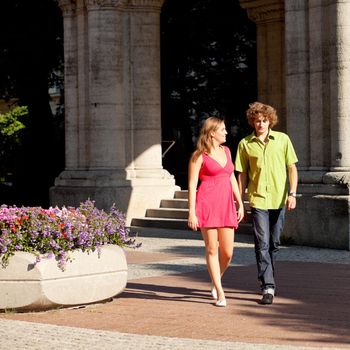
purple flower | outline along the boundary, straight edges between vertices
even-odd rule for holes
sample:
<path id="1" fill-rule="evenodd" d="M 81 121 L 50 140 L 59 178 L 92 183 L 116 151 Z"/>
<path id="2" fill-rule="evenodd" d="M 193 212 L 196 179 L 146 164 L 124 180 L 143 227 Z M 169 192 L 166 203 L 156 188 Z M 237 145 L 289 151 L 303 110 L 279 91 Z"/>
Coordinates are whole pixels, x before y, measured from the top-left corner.
<path id="1" fill-rule="evenodd" d="M 37 254 L 37 262 L 41 261 L 39 254 L 47 254 L 48 257 L 55 256 L 59 267 L 63 270 L 69 259 L 69 252 L 78 249 L 89 252 L 97 249 L 99 255 L 101 244 L 115 244 L 121 246 L 127 246 L 136 248 L 141 245 L 136 243 L 134 238 L 129 237 L 129 232 L 125 222 L 125 215 L 112 206 L 109 213 L 98 209 L 94 205 L 94 201 L 86 200 L 78 208 L 68 207 L 52 207 L 45 209 L 38 207 L 9 207 L 3 204 L 0 208 L 0 256 L 3 266 L 7 265 L 9 259 L 15 252 L 21 250 Z"/>

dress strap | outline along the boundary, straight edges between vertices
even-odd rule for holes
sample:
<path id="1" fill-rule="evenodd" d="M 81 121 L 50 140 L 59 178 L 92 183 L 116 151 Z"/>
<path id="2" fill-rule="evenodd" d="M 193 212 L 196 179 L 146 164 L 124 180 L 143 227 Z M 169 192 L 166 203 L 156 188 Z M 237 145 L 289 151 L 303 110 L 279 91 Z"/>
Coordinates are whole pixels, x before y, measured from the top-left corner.
<path id="1" fill-rule="evenodd" d="M 223 147 L 224 149 L 228 160 L 231 160 L 231 154 L 229 148 L 227 146 L 223 145 Z"/>

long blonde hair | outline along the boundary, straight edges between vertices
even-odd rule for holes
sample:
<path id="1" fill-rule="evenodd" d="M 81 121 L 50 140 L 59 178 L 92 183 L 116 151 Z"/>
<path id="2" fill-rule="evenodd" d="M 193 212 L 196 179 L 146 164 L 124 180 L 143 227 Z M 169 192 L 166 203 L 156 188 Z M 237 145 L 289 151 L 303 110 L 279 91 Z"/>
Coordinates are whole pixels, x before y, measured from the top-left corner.
<path id="1" fill-rule="evenodd" d="M 204 153 L 210 153 L 210 151 L 213 145 L 213 142 L 211 137 L 211 133 L 217 131 L 220 126 L 224 123 L 224 119 L 223 118 L 211 116 L 211 117 L 207 118 L 202 126 L 197 142 L 197 144 L 195 152 L 194 152 L 192 157 L 192 161 L 194 161 L 199 158 L 198 157 Z"/>

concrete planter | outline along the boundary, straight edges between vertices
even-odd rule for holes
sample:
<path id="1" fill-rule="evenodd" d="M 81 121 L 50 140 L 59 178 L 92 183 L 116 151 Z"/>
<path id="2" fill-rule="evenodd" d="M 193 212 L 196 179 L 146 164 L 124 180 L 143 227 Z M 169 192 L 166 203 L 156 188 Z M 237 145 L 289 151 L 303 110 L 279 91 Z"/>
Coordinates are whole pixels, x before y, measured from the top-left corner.
<path id="1" fill-rule="evenodd" d="M 18 251 L 11 259 L 6 269 L 0 268 L 0 310 L 37 311 L 61 307 L 67 307 L 98 302 L 112 298 L 124 290 L 127 282 L 127 263 L 123 249 L 115 245 L 104 245 L 99 259 L 97 252 L 91 253 L 84 253 L 78 250 L 70 254 L 73 260 L 67 263 L 65 272 L 60 270 L 55 259 L 43 259 L 35 265 L 35 255 Z"/>

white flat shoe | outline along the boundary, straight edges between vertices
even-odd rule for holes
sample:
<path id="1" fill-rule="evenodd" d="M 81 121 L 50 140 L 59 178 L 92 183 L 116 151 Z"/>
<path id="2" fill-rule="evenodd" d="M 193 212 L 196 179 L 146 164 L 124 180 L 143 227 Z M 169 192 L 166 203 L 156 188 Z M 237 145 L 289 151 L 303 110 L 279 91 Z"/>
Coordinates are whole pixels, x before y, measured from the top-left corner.
<path id="1" fill-rule="evenodd" d="M 213 285 L 211 289 L 211 294 L 213 298 L 213 299 L 217 300 L 218 297 L 216 289 Z"/>
<path id="2" fill-rule="evenodd" d="M 222 299 L 224 300 L 217 300 L 216 304 L 214 304 L 218 307 L 226 307 L 227 305 L 226 299 Z"/>

